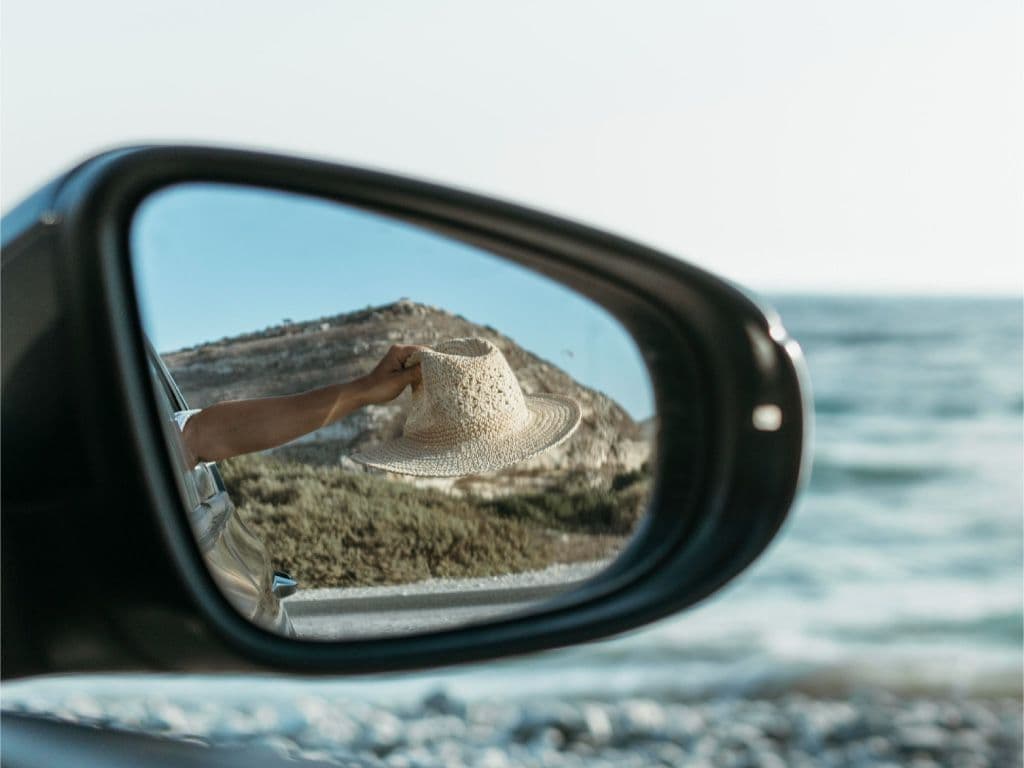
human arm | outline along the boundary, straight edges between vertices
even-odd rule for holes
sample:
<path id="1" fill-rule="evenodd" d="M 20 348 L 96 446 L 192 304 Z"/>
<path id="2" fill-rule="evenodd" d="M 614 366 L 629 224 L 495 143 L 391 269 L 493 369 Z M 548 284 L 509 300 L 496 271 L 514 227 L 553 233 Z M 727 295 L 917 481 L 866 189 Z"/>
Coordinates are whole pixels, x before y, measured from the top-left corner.
<path id="1" fill-rule="evenodd" d="M 418 362 L 406 367 L 410 357 L 420 347 L 409 345 L 394 345 L 369 374 L 349 382 L 326 386 L 293 395 L 221 402 L 205 408 L 187 420 L 182 432 L 185 446 L 193 465 L 201 461 L 218 461 L 238 455 L 273 448 L 341 419 L 364 405 L 384 403 L 394 399 L 409 385 L 417 385 L 420 376 Z"/>

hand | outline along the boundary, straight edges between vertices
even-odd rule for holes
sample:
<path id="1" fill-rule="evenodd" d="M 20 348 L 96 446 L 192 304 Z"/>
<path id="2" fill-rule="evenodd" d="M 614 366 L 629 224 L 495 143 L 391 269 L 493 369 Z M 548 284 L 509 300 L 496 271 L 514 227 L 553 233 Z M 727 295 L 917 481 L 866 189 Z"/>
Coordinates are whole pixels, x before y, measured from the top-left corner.
<path id="1" fill-rule="evenodd" d="M 423 347 L 412 345 L 393 345 L 384 357 L 371 372 L 359 380 L 360 390 L 360 400 L 365 404 L 383 404 L 396 398 L 409 385 L 416 387 L 420 382 L 420 369 L 418 360 L 410 363 L 409 358 Z"/>

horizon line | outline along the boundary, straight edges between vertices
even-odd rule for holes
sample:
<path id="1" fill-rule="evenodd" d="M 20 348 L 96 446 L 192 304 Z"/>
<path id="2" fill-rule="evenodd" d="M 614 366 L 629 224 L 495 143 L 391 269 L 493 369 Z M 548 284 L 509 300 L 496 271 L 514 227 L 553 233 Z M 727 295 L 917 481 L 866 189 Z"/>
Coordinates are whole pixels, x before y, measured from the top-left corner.
<path id="1" fill-rule="evenodd" d="M 903 287 L 894 288 L 890 290 L 865 287 L 845 288 L 813 288 L 797 287 L 792 288 L 780 287 L 769 288 L 733 283 L 742 291 L 764 296 L 858 298 L 925 299 L 980 299 L 999 300 L 1018 299 L 1024 302 L 1024 285 L 1019 290 L 995 291 L 988 291 L 980 289 L 952 290 L 948 289 L 936 290 L 925 290 Z"/>

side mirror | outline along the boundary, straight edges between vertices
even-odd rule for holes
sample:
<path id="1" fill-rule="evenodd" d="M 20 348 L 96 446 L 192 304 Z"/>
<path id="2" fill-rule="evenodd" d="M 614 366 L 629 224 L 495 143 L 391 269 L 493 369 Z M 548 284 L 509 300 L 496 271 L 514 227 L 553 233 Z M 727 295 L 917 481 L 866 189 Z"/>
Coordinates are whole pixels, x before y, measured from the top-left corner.
<path id="1" fill-rule="evenodd" d="M 809 415 L 802 355 L 777 318 L 734 287 L 684 262 L 587 227 L 467 193 L 360 169 L 232 150 L 160 147 L 122 150 L 95 157 L 43 189 L 3 221 L 3 546 L 5 675 L 110 669 L 234 669 L 252 667 L 335 673 L 419 668 L 560 646 L 621 632 L 690 606 L 715 591 L 756 559 L 779 530 L 807 470 Z"/>

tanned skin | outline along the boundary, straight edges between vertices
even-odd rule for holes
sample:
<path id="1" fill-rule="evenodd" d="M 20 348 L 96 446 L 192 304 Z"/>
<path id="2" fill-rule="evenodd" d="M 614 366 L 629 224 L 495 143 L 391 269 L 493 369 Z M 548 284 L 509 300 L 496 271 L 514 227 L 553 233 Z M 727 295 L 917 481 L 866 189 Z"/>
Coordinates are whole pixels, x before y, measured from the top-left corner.
<path id="1" fill-rule="evenodd" d="M 413 345 L 394 345 L 369 374 L 349 382 L 331 385 L 292 395 L 220 402 L 204 409 L 190 418 L 183 429 L 184 443 L 193 466 L 202 461 L 219 461 L 234 456 L 273 448 L 339 420 L 366 405 L 386 403 L 396 398 L 407 386 L 418 387 L 420 382 L 419 362 L 410 361 L 410 357 L 421 348 Z"/>

